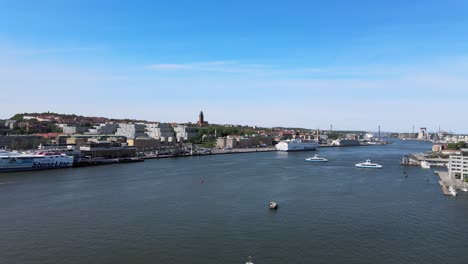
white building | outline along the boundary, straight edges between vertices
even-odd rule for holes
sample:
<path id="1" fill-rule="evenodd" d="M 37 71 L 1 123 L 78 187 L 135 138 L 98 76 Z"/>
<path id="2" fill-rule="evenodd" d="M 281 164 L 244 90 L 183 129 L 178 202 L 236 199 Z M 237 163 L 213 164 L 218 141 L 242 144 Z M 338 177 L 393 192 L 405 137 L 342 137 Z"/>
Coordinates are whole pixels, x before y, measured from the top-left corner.
<path id="1" fill-rule="evenodd" d="M 34 116 L 23 116 L 23 118 L 21 119 L 25 120 L 29 120 L 36 119 L 36 117 Z"/>
<path id="2" fill-rule="evenodd" d="M 88 128 L 86 127 L 79 126 L 75 125 L 59 124 L 58 126 L 62 128 L 64 134 L 73 134 L 82 133 L 88 130 Z"/>
<path id="3" fill-rule="evenodd" d="M 451 179 L 456 179 L 467 180 L 468 178 L 468 149 L 461 149 L 461 155 L 450 155 L 449 162 L 449 175 Z"/>
<path id="4" fill-rule="evenodd" d="M 138 137 L 146 137 L 145 130 L 146 127 L 145 124 L 119 123 L 118 126 L 117 130 L 115 134 L 118 135 L 127 137 L 127 139 L 134 139 Z"/>
<path id="5" fill-rule="evenodd" d="M 192 138 L 197 136 L 197 131 L 195 127 L 191 127 L 184 125 L 177 125 L 174 129 L 176 136 L 177 139 L 189 140 Z"/>
<path id="6" fill-rule="evenodd" d="M 171 125 L 166 123 L 158 123 L 160 122 L 156 123 L 146 124 L 146 135 L 150 137 L 150 138 L 159 139 L 162 141 L 169 141 L 169 138 L 171 138 L 170 142 L 174 136 L 175 136 L 174 131 Z"/>
<path id="7" fill-rule="evenodd" d="M 116 133 L 119 126 L 119 124 L 109 123 L 105 123 L 107 124 L 101 124 L 97 125 L 90 129 L 89 130 L 89 134 L 100 134 L 105 135 L 114 134 Z"/>
<path id="8" fill-rule="evenodd" d="M 418 134 L 418 139 L 421 140 L 428 140 L 429 138 L 429 136 L 427 132 L 427 128 L 423 128 L 425 127 L 421 128 L 420 127 L 420 132 Z"/>

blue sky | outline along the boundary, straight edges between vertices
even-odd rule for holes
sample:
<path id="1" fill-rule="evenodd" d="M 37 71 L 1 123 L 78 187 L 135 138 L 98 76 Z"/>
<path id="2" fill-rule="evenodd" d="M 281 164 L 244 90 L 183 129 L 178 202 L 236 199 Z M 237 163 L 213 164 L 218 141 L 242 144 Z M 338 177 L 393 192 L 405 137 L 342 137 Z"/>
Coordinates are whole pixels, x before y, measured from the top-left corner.
<path id="1" fill-rule="evenodd" d="M 296 126 L 312 128 L 328 128 L 331 123 L 338 129 L 357 129 L 376 130 L 378 125 L 389 131 L 410 131 L 413 125 L 449 130 L 468 134 L 468 121 L 452 113 L 463 113 L 468 101 L 468 1 L 134 1 L 0 1 L 0 118 L 7 118 L 17 112 L 46 111 L 179 122 L 195 121 L 200 110 L 204 111 L 207 120 L 214 123 L 231 123 L 270 126 Z"/>

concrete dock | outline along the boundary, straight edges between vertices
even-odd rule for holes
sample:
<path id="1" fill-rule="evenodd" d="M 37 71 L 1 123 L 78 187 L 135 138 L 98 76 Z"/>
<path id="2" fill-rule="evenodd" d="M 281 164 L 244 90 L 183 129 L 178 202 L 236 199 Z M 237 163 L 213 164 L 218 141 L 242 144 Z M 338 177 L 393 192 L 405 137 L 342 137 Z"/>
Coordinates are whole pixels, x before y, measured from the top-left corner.
<path id="1" fill-rule="evenodd" d="M 442 182 L 444 181 L 439 181 L 439 185 L 441 186 L 442 192 L 446 195 L 451 196 L 451 194 L 448 189 L 447 186 Z"/>

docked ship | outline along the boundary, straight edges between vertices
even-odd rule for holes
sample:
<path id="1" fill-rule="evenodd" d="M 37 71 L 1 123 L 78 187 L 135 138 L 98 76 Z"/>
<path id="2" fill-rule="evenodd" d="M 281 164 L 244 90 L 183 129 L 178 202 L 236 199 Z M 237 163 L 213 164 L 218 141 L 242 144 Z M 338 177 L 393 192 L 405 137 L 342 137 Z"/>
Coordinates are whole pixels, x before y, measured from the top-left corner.
<path id="1" fill-rule="evenodd" d="M 293 151 L 299 151 L 316 150 L 318 146 L 317 142 L 313 140 L 309 140 L 299 139 L 295 138 L 297 139 L 285 140 L 281 141 L 276 145 L 276 149 L 280 151 L 288 151 L 286 152 Z"/>
<path id="2" fill-rule="evenodd" d="M 0 172 L 11 172 L 18 171 L 35 170 L 48 169 L 67 168 L 72 167 L 73 163 L 73 156 L 68 156 L 64 154 L 56 152 L 30 152 L 26 153 L 12 152 L 4 150 L 0 150 Z"/>

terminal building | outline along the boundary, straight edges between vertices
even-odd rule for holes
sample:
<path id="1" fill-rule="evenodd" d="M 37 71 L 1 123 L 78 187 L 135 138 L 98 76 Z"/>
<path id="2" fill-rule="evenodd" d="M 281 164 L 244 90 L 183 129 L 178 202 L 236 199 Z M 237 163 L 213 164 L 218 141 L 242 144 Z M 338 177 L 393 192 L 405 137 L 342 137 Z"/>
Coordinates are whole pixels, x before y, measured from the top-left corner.
<path id="1" fill-rule="evenodd" d="M 460 150 L 460 155 L 450 155 L 449 162 L 449 175 L 451 179 L 457 179 L 465 181 L 468 181 L 468 148 L 464 148 Z"/>

